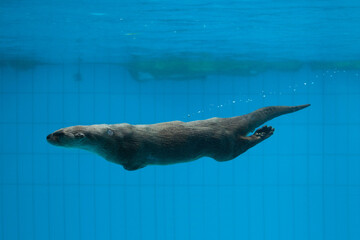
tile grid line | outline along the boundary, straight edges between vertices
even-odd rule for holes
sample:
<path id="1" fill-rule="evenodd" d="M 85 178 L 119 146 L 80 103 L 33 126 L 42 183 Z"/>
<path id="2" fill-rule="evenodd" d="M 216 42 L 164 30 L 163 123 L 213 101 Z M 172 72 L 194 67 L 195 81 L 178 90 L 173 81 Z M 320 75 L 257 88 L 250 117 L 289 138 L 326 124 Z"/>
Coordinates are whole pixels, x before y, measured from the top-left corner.
<path id="1" fill-rule="evenodd" d="M 217 226 L 217 239 L 220 240 L 221 240 L 221 225 L 220 206 L 220 170 L 218 167 L 216 171 L 217 177 L 217 199 L 216 203 L 217 215 L 217 222 L 216 220 Z M 216 80 L 217 92 L 216 99 L 217 105 L 220 105 L 220 94 L 219 96 L 220 88 L 220 77 L 218 76 Z M 217 114 L 219 114 L 219 108 L 217 111 Z"/>
<path id="2" fill-rule="evenodd" d="M 232 191 L 232 195 L 231 193 L 232 199 L 231 203 L 233 211 L 232 212 L 232 232 L 233 240 L 234 240 L 238 239 L 236 237 L 236 225 L 237 221 L 236 214 L 235 214 L 237 209 L 236 207 L 235 200 L 236 194 L 235 196 L 235 191 Z M 236 176 L 235 165 L 236 167 L 235 161 L 232 161 L 232 184 L 235 184 L 235 174 Z M 235 94 L 236 96 L 235 89 L 235 78 L 232 78 L 231 82 L 232 88 L 232 99 L 235 99 Z M 231 112 L 235 117 L 235 109 L 234 105 L 231 105 Z M 204 109 L 204 106 L 201 108 Z"/>
<path id="3" fill-rule="evenodd" d="M 319 122 L 308 124 L 299 122 L 297 123 L 292 123 L 294 124 L 286 123 L 281 123 L 282 126 L 295 126 L 293 125 L 300 126 L 342 126 L 346 125 L 351 126 L 359 126 L 360 124 L 360 122 L 352 122 L 348 123 L 344 122 L 334 123 L 324 123 L 324 124 Z M 64 120 L 64 123 L 60 122 L 35 122 L 34 120 L 34 123 L 28 122 L 18 122 L 18 125 L 42 125 L 49 124 L 58 125 L 65 124 L 70 125 L 77 124 L 77 122 L 73 121 L 65 122 Z M 16 126 L 16 123 L 12 122 L 0 122 L 0 125 L 12 125 Z"/>
<path id="4" fill-rule="evenodd" d="M 62 155 L 62 178 L 63 182 L 62 187 L 62 198 L 63 216 L 63 232 L 64 240 L 68 239 L 67 238 L 66 223 L 66 197 L 64 179 L 65 181 L 65 156 L 62 152 L 61 157 Z M 62 122 L 64 122 L 65 110 L 65 95 L 64 93 L 61 95 L 62 99 Z M 66 89 L 65 88 L 65 63 L 63 63 L 62 66 L 62 90 Z"/>
<path id="5" fill-rule="evenodd" d="M 97 225 L 96 218 L 97 220 L 96 203 L 97 203 L 96 198 L 96 157 L 94 156 L 92 157 L 93 163 L 93 185 L 92 183 L 93 191 L 93 210 L 94 218 L 93 222 L 94 226 L 94 239 L 96 240 L 97 238 Z M 96 68 L 94 64 L 93 66 L 93 74 L 92 78 L 93 82 L 93 91 L 95 91 L 96 87 L 96 83 L 95 85 L 96 79 Z M 95 116 L 96 108 L 95 110 L 96 102 L 96 98 L 94 94 L 93 97 L 93 112 L 92 117 L 94 122 L 95 120 Z"/>
<path id="6" fill-rule="evenodd" d="M 176 218 L 175 197 L 176 197 L 175 190 L 175 170 L 174 168 L 170 169 L 172 170 L 172 204 L 173 224 L 172 228 L 173 232 L 173 239 L 175 240 L 177 239 L 176 232 L 177 234 L 176 223 L 177 223 Z M 174 107 L 174 97 L 172 100 L 172 109 L 177 109 L 176 108 L 176 105 L 175 108 Z M 172 112 L 172 116 L 174 114 L 173 110 Z"/>
<path id="7" fill-rule="evenodd" d="M 47 222 L 48 238 L 51 239 L 51 218 L 50 214 L 51 210 L 50 205 L 50 180 L 50 155 L 48 147 L 46 150 L 46 157 L 47 163 L 46 167 L 47 175 L 47 187 L 46 185 L 47 193 Z M 50 120 L 49 113 L 49 108 L 50 110 L 49 102 L 50 98 L 49 94 L 47 94 L 46 99 L 46 120 L 47 124 L 45 124 L 45 126 L 48 130 L 49 126 L 49 118 Z M 51 68 L 47 68 L 46 75 L 47 88 L 49 91 L 50 79 L 50 74 Z"/>
<path id="8" fill-rule="evenodd" d="M 31 187 L 31 191 L 32 195 L 31 197 L 32 213 L 31 211 L 32 217 L 32 224 L 31 222 L 32 228 L 32 233 L 33 240 L 37 239 L 36 238 L 36 230 L 35 232 L 36 227 L 35 208 L 35 188 L 33 182 L 35 170 L 34 162 L 35 162 L 34 152 L 35 146 L 34 141 L 31 141 L 31 174 L 32 178 Z M 34 85 L 35 77 L 34 79 L 35 74 L 33 69 L 32 73 L 32 77 L 31 75 L 32 84 L 31 86 L 32 92 L 34 89 Z M 34 112 L 34 104 L 35 106 L 34 94 L 32 94 L 31 104 L 32 112 Z M 31 124 L 31 133 L 33 137 L 35 132 L 34 127 L 34 126 L 35 125 Z M 31 119 L 33 123 L 34 121 L 34 115 L 32 113 Z"/>
<path id="9" fill-rule="evenodd" d="M 260 155 L 261 153 L 261 167 L 262 183 L 263 183 L 261 187 L 262 193 L 261 206 L 262 204 L 262 229 L 263 227 L 262 238 L 265 240 L 266 238 L 266 218 L 265 201 L 266 197 L 265 196 L 265 191 L 264 187 L 265 179 L 265 156 L 264 149 L 262 149 Z M 262 76 L 261 83 L 261 89 L 264 89 L 264 76 Z M 261 101 L 263 106 L 264 106 L 264 99 L 263 97 Z"/>
<path id="10" fill-rule="evenodd" d="M 325 232 L 326 228 L 325 213 L 325 191 L 324 187 L 325 183 L 325 158 L 324 160 L 325 146 L 324 142 L 325 136 L 325 130 L 323 125 L 322 130 L 322 147 L 321 145 L 322 151 L 321 165 L 322 167 L 322 187 L 321 192 L 322 212 L 322 239 L 324 240 L 326 239 Z M 323 99 L 321 108 L 322 114 L 322 120 L 324 124 L 325 122 L 325 104 Z M 323 97 L 325 92 L 325 89 L 324 76 L 322 76 L 321 96 Z"/>
<path id="11" fill-rule="evenodd" d="M 191 240 L 191 217 L 190 210 L 191 206 L 190 195 L 190 189 L 191 188 L 187 187 L 186 191 L 187 191 L 186 197 L 187 199 L 187 221 L 188 235 L 187 239 Z M 190 83 L 188 80 L 186 83 L 187 94 L 186 95 L 186 112 L 190 113 L 190 97 L 188 93 L 189 93 L 190 89 Z M 189 165 L 186 165 L 186 171 L 187 175 L 186 180 L 187 184 L 189 187 L 190 179 L 190 169 Z"/>
<path id="12" fill-rule="evenodd" d="M 206 202 L 205 197 L 205 188 L 204 190 L 205 184 L 205 161 L 202 161 L 201 170 L 202 168 L 202 178 L 201 182 L 202 186 L 201 188 L 202 204 L 202 219 L 203 223 L 202 230 L 204 236 L 206 232 L 205 226 L 206 222 L 206 216 L 205 211 L 206 213 L 205 202 Z M 202 109 L 204 109 L 205 105 L 205 93 L 204 95 L 205 87 L 205 81 L 202 81 L 201 84 L 202 90 L 201 101 Z M 204 113 L 202 112 L 201 111 L 202 119 L 204 119 L 203 117 Z"/>
<path id="13" fill-rule="evenodd" d="M 306 140 L 306 183 L 307 187 L 306 190 L 306 203 L 307 207 L 306 208 L 306 216 L 307 224 L 306 222 L 307 235 L 307 239 L 311 239 L 311 229 L 310 224 L 311 220 L 310 215 L 310 188 L 309 190 L 310 182 L 310 157 L 309 153 L 310 149 L 310 130 L 308 126 L 307 128 L 306 135 L 307 133 Z M 309 124 L 310 120 L 310 115 L 308 111 L 306 114 L 306 123 Z M 310 96 L 308 91 L 306 96 L 307 102 L 308 104 L 310 100 Z M 309 79 L 309 72 L 308 71 L 306 75 L 307 82 Z"/>
<path id="14" fill-rule="evenodd" d="M 16 236 L 17 240 L 21 239 L 20 238 L 20 208 L 19 210 L 20 204 L 20 190 L 18 184 L 14 187 L 16 188 L 16 215 L 17 223 L 16 221 L 17 234 Z M 15 95 L 15 121 L 16 123 L 18 122 L 19 108 L 18 109 L 19 96 L 18 91 L 19 87 L 18 70 L 16 70 L 15 75 L 16 94 Z M 15 134 L 15 152 L 18 152 L 19 146 L 18 148 L 19 138 L 19 129 L 17 124 L 16 125 Z M 15 156 L 16 166 L 16 182 L 18 183 L 19 182 L 19 156 L 17 155 Z"/>
<path id="15" fill-rule="evenodd" d="M 291 183 L 291 213 L 292 217 L 291 221 L 292 233 L 292 239 L 295 239 L 296 235 L 296 223 L 295 216 L 296 212 L 295 207 L 295 191 L 293 185 L 294 187 L 295 180 L 294 176 L 295 176 L 294 162 L 292 162 L 291 170 L 292 174 Z M 294 152 L 295 148 L 295 142 L 293 141 L 292 140 L 291 147 L 292 152 Z M 293 106 L 295 101 L 294 99 L 295 95 L 294 94 L 289 98 L 291 98 L 290 101 L 291 102 Z M 294 77 L 295 76 L 291 75 L 291 84 L 294 85 Z M 292 126 L 294 126 L 294 122 L 295 120 L 296 119 L 292 118 L 291 123 Z"/>
<path id="16" fill-rule="evenodd" d="M 68 95 L 108 95 L 108 92 L 87 92 L 89 91 L 84 92 L 80 91 L 79 93 L 75 91 L 69 92 L 66 91 L 62 92 L 51 91 L 45 92 L 36 92 L 35 90 L 33 94 L 31 91 L 23 92 L 18 92 L 14 91 L 8 92 L 0 92 L 1 95 L 13 95 L 17 94 L 28 95 L 34 94 L 39 95 L 45 95 L 49 94 L 54 95 L 63 95 L 61 94 Z M 332 93 L 330 92 L 324 93 L 320 92 L 312 92 L 311 95 L 335 96 L 356 96 L 360 95 L 360 92 L 343 92 L 345 93 L 337 92 Z M 158 93 L 166 96 L 187 95 L 187 94 L 192 95 L 202 95 L 202 93 L 198 91 L 194 92 L 160 92 Z M 232 96 L 234 92 L 225 92 L 221 93 L 215 92 L 205 92 L 204 95 L 212 96 L 216 95 L 223 96 Z M 240 92 L 236 94 L 245 94 L 253 98 L 258 96 L 257 100 L 261 100 L 262 96 L 261 92 L 248 92 L 244 93 Z M 133 95 L 137 96 L 139 94 L 135 92 L 111 92 L 110 95 L 121 96 L 125 94 L 128 95 Z M 305 97 L 308 93 L 304 89 L 304 92 L 296 92 L 296 96 L 301 96 Z M 287 93 L 282 93 L 281 96 L 293 96 L 294 94 L 292 91 Z M 142 95 L 153 95 L 153 92 L 142 92 Z M 246 103 L 246 101 L 240 98 L 239 102 Z M 274 94 L 271 96 L 275 96 L 279 94 Z"/>
<path id="17" fill-rule="evenodd" d="M 158 193 L 157 186 L 157 169 L 155 166 L 154 171 L 154 229 L 155 227 L 154 239 L 159 239 L 158 228 L 158 214 L 157 197 Z M 158 88 L 156 87 L 159 85 L 155 84 L 154 89 L 155 87 L 155 94 L 153 95 L 154 107 L 154 112 L 153 110 L 154 116 L 154 122 L 157 122 L 157 103 L 156 105 L 158 93 L 157 92 Z"/>
<path id="18" fill-rule="evenodd" d="M 333 207 L 335 214 L 334 212 L 335 217 L 334 222 L 335 222 L 335 226 L 338 226 L 338 220 L 337 207 L 337 203 L 339 199 L 338 194 L 337 195 L 335 190 L 333 193 L 333 195 L 334 209 Z M 336 171 L 333 176 L 335 184 L 337 182 L 339 177 L 338 176 L 338 172 Z M 337 240 L 338 238 L 338 229 L 339 228 L 335 227 L 334 232 L 334 236 Z M 336 158 L 334 161 L 335 168 L 336 168 L 338 164 L 338 160 Z M 338 100 L 338 96 L 334 96 L 334 101 L 337 102 Z M 329 80 L 332 82 L 335 82 L 335 80 L 333 79 Z M 347 161 L 346 157 L 345 156 L 345 161 Z"/>
<path id="19" fill-rule="evenodd" d="M 108 219 L 109 223 L 108 226 L 109 236 L 109 240 L 113 239 L 112 238 L 112 214 L 111 216 L 112 203 L 111 196 L 112 198 L 111 179 L 111 166 L 112 165 L 108 164 L 108 206 L 109 204 Z M 111 70 L 111 65 L 109 65 L 108 68 L 108 97 L 107 95 L 108 101 L 108 107 L 109 105 L 107 117 L 108 118 L 108 122 L 110 122 L 111 116 L 112 107 L 111 102 L 111 95 L 112 91 L 111 82 L 111 75 L 112 77 Z"/>
<path id="20" fill-rule="evenodd" d="M 77 187 L 78 195 L 77 193 L 78 203 L 78 212 L 77 210 L 78 218 L 78 224 L 79 240 L 83 239 L 82 238 L 81 225 L 82 216 L 81 218 L 81 189 L 80 185 L 81 181 L 81 167 L 80 162 L 81 164 L 80 157 L 80 151 L 77 151 L 76 158 L 77 158 L 78 168 L 77 170 L 78 180 L 79 185 Z M 81 97 L 80 92 L 81 82 L 78 80 L 76 80 L 77 94 L 77 118 L 79 122 L 81 122 L 80 119 L 81 119 L 80 115 L 80 111 Z M 81 74 L 80 69 L 80 62 L 79 62 L 77 67 L 77 74 Z"/>
<path id="21" fill-rule="evenodd" d="M 124 205 L 123 209 L 124 213 L 124 239 L 127 239 L 127 233 L 128 235 L 127 229 L 128 225 L 127 224 L 127 206 L 126 190 L 127 190 L 125 186 L 124 188 L 123 195 Z M 126 113 L 127 99 L 125 93 L 123 96 L 123 118 L 126 123 Z M 127 90 L 127 84 L 125 76 L 123 74 L 122 80 L 123 78 L 123 88 L 126 93 Z M 127 180 L 124 174 L 124 183 L 126 187 L 127 185 Z"/>
<path id="22" fill-rule="evenodd" d="M 4 170 L 3 164 L 3 160 L 0 160 L 0 171 L 1 175 L 0 178 L 1 182 L 0 197 L 0 208 L 1 212 L 4 212 L 4 184 L 3 186 L 4 180 L 4 176 L 3 172 Z M 1 222 L 0 229 L 1 239 L 4 240 L 5 240 L 4 225 L 4 214 L 0 214 Z M 4 71 L 2 67 L 0 71 L 1 75 L 0 82 L 0 88 L 2 92 L 3 87 L 4 75 L 3 71 Z M 4 108 L 3 106 L 4 104 L 3 97 L 4 96 L 0 95 L 0 110 L 3 115 Z M 3 144 L 0 144 L 0 147 L 2 153 L 3 151 Z M 0 135 L 0 138 L 2 142 L 3 140 L 3 135 Z"/>
<path id="23" fill-rule="evenodd" d="M 143 221 L 142 216 L 143 216 L 142 212 L 143 208 L 141 200 L 142 200 L 142 177 L 139 173 L 138 178 L 139 176 L 139 190 L 138 188 L 139 193 L 139 197 L 138 201 L 139 207 L 139 228 L 140 240 L 144 239 L 143 238 L 143 230 L 142 232 L 143 225 Z M 139 83 L 138 94 L 139 105 L 138 106 L 139 118 L 139 122 L 142 122 L 143 120 L 142 107 L 142 94 L 143 88 L 142 83 Z"/>
<path id="24" fill-rule="evenodd" d="M 277 233 L 278 235 L 277 237 L 279 240 L 280 236 L 281 230 L 280 206 L 280 186 L 279 188 L 280 182 L 280 174 L 279 176 L 280 168 L 279 159 L 277 156 L 276 161 L 276 172 L 277 170 L 276 177 L 276 185 L 277 191 L 276 189 L 277 207 L 277 212 L 276 210 L 277 216 Z M 276 155 L 279 156 L 280 152 L 280 145 L 278 141 L 277 140 L 276 149 Z M 280 80 L 278 79 L 277 78 L 276 83 L 277 89 L 281 88 L 280 87 Z M 279 95 L 277 95 L 276 100 L 277 105 L 279 105 L 280 99 Z"/>
<path id="25" fill-rule="evenodd" d="M 305 153 L 286 153 L 277 155 L 276 153 L 270 153 L 265 156 L 278 156 L 282 157 L 286 156 L 290 157 L 291 156 L 305 156 L 305 158 L 307 154 Z M 318 157 L 325 156 L 329 157 L 330 156 L 342 156 L 347 153 L 345 152 L 342 152 L 338 153 L 329 153 L 322 155 L 321 153 L 317 153 L 309 154 L 309 156 L 314 156 Z M 4 152 L 6 153 L 2 153 L 2 156 L 10 155 L 14 155 L 15 157 L 16 153 L 14 152 Z M 45 152 L 36 152 L 33 154 L 42 156 L 48 154 Z M 76 156 L 76 154 L 74 153 L 65 152 L 61 154 L 63 154 L 67 156 L 72 156 L 70 155 Z M 247 156 L 261 156 L 261 154 L 257 153 L 248 153 Z M 30 157 L 32 153 L 31 152 L 27 152 L 21 153 L 20 151 L 19 155 L 30 155 Z M 355 153 L 353 154 L 348 154 L 348 156 L 351 156 L 356 157 L 360 156 L 360 153 Z M 82 155 L 88 155 L 88 153 L 84 152 L 83 152 L 79 154 Z M 242 157 L 238 158 L 241 159 L 242 159 Z"/>
<path id="26" fill-rule="evenodd" d="M 350 206 L 349 197 L 349 187 L 347 187 L 346 190 L 346 218 L 347 222 L 346 223 L 346 227 L 347 239 L 352 239 L 350 238 L 349 223 L 350 222 L 349 219 Z M 346 136 L 347 136 L 345 141 L 346 147 L 346 152 L 348 153 L 350 152 L 349 145 L 350 128 L 348 124 L 346 126 Z M 349 173 L 350 165 L 349 161 L 349 157 L 347 157 L 346 160 L 346 171 L 347 177 L 346 181 L 348 186 L 350 181 L 349 178 L 350 174 Z M 348 109 L 349 111 L 349 103 L 350 103 L 349 99 L 349 95 L 345 96 L 346 106 Z M 350 88 L 351 87 L 347 86 L 347 90 L 349 93 Z M 349 79 L 349 78 L 348 74 L 347 77 L 347 83 Z"/>
<path id="27" fill-rule="evenodd" d="M 251 206 L 251 199 L 250 192 L 251 194 L 250 183 L 250 175 L 251 174 L 247 174 L 247 179 L 246 183 L 247 187 L 247 204 L 248 208 L 247 215 L 247 221 L 248 239 L 252 239 L 252 235 L 251 226 L 252 226 L 251 221 L 251 211 L 252 213 Z M 246 159 L 247 165 L 246 164 L 247 172 L 248 173 L 250 172 L 250 159 L 248 158 Z M 247 84 L 247 92 L 251 91 L 250 90 L 250 86 L 251 84 L 249 79 L 248 78 L 246 82 Z M 246 106 L 246 111 L 249 112 L 249 106 Z"/>
<path id="28" fill-rule="evenodd" d="M 267 187 L 273 187 L 278 185 L 275 182 L 270 184 L 264 184 L 266 185 L 260 184 L 205 184 L 204 187 L 214 187 L 214 188 L 218 186 L 223 187 L 247 187 L 245 186 L 258 187 L 264 186 Z M 309 187 L 319 187 L 323 186 L 329 188 L 339 187 L 344 188 L 348 187 L 359 188 L 360 184 L 325 184 L 318 183 L 314 184 L 310 184 Z M 157 184 L 158 187 L 176 187 L 180 188 L 189 186 L 190 187 L 198 187 L 202 186 L 202 182 L 197 184 L 179 184 L 175 185 L 165 184 Z M 36 184 L 29 183 L 25 184 L 18 184 L 19 186 L 26 186 L 47 187 L 48 183 L 40 183 Z M 79 185 L 79 183 L 75 182 L 73 183 L 61 184 L 59 183 L 49 184 L 51 186 L 66 186 L 66 187 Z M 111 184 L 111 187 L 126 186 L 132 187 L 136 187 L 141 186 L 138 184 L 122 184 Z M 295 187 L 305 187 L 307 186 L 306 182 L 301 184 L 293 184 L 294 188 Z M 14 183 L 6 183 L 2 185 L 6 186 L 16 186 L 17 184 L 16 182 Z M 292 184 L 281 184 L 280 183 L 279 187 L 291 187 Z M 154 187 L 154 184 L 140 184 L 144 187 Z M 93 186 L 93 183 L 83 183 L 85 184 L 80 184 L 80 186 Z M 107 182 L 106 184 L 95 184 L 96 187 L 101 187 L 108 186 Z"/>
<path id="29" fill-rule="evenodd" d="M 171 231 L 171 227 L 172 225 L 167 220 L 163 229 L 164 229 L 165 239 L 170 239 L 169 235 Z M 169 205 L 169 201 L 167 201 L 165 191 L 163 194 L 163 199 L 165 204 L 164 204 L 167 208 L 168 210 L 169 206 L 170 205 L 171 207 L 171 202 Z M 158 93 L 161 94 L 162 100 L 162 105 L 163 109 L 166 109 L 166 106 L 165 95 Z M 160 111 L 162 112 L 160 113 L 161 117 L 165 118 L 165 116 L 170 114 L 164 111 Z M 170 213 L 171 215 L 171 212 L 167 210 L 166 211 L 166 218 L 169 214 Z M 166 176 L 166 174 L 164 171 L 163 173 L 163 177 L 165 180 Z M 162 115 L 161 114 L 162 113 Z"/>

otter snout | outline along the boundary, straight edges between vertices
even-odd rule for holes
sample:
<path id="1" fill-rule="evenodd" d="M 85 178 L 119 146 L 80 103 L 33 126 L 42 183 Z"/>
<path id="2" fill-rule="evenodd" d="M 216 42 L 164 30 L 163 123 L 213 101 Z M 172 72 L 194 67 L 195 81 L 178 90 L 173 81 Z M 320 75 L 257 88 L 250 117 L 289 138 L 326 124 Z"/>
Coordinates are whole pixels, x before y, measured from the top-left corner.
<path id="1" fill-rule="evenodd" d="M 52 138 L 52 134 L 50 134 L 46 137 L 47 141 L 48 141 Z"/>
<path id="2" fill-rule="evenodd" d="M 56 132 L 49 134 L 46 139 L 47 139 L 48 142 L 52 144 L 59 144 L 60 139 L 65 135 L 63 132 Z"/>

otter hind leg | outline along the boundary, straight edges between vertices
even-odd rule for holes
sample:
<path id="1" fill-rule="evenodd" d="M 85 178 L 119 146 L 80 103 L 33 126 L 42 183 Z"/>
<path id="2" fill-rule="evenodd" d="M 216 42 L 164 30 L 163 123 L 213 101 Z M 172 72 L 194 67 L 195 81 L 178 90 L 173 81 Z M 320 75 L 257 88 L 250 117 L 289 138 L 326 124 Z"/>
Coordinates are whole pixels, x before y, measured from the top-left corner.
<path id="1" fill-rule="evenodd" d="M 236 157 L 241 154 L 245 152 L 249 149 L 253 147 L 266 139 L 273 135 L 275 129 L 270 126 L 269 127 L 265 125 L 266 126 L 260 127 L 262 128 L 257 129 L 253 135 L 244 137 L 242 135 L 239 139 L 238 146 L 238 150 L 234 155 L 234 157 Z"/>
<path id="2" fill-rule="evenodd" d="M 242 153 L 246 151 L 256 145 L 265 140 L 271 136 L 272 136 L 275 130 L 275 129 L 270 126 L 269 127 L 265 125 L 265 126 L 262 127 L 256 130 L 254 134 L 250 136 L 244 138 L 247 143 L 242 151 Z"/>
<path id="3" fill-rule="evenodd" d="M 268 138 L 272 135 L 273 135 L 275 129 L 270 126 L 269 127 L 265 125 L 265 126 L 262 127 L 256 130 L 254 134 L 251 136 L 250 136 L 252 139 L 252 141 L 258 141 L 260 142 Z"/>

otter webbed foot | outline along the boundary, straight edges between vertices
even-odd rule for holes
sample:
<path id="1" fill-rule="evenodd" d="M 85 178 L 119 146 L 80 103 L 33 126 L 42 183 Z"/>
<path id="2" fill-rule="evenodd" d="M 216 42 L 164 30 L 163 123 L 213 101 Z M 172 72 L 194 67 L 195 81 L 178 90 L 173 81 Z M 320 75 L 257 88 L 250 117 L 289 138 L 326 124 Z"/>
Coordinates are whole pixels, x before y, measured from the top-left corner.
<path id="1" fill-rule="evenodd" d="M 249 149 L 253 147 L 271 136 L 274 132 L 275 129 L 270 126 L 269 127 L 265 125 L 265 126 L 262 127 L 256 130 L 256 131 L 253 135 L 244 137 L 242 136 L 240 136 L 239 140 L 239 149 L 234 156 L 236 157 L 237 156 L 245 152 Z"/>
<path id="2" fill-rule="evenodd" d="M 272 135 L 273 135 L 275 129 L 270 126 L 269 127 L 265 125 L 265 126 L 262 127 L 257 130 L 256 131 L 253 135 L 256 139 L 261 141 L 266 139 L 270 137 Z"/>

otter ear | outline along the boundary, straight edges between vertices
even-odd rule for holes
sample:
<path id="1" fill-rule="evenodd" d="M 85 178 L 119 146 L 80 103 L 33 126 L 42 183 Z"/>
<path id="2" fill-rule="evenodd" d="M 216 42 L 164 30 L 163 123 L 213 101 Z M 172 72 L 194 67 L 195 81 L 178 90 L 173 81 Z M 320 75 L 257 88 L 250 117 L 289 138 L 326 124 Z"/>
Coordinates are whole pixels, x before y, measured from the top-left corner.
<path id="1" fill-rule="evenodd" d="M 74 134 L 75 138 L 81 139 L 79 138 L 83 138 L 86 136 L 82 133 L 76 133 Z"/>

